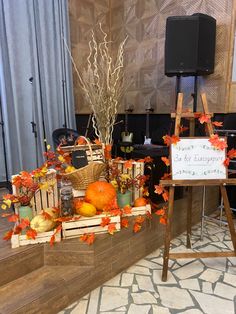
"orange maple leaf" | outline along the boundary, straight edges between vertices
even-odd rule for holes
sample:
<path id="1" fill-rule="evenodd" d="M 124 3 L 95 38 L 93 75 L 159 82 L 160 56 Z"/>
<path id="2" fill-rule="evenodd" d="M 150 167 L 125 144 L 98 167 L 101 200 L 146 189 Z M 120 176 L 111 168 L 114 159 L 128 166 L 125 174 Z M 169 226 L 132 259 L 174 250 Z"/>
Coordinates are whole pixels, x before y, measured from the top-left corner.
<path id="1" fill-rule="evenodd" d="M 12 229 L 8 231 L 4 234 L 4 235 L 3 239 L 7 241 L 8 240 L 10 240 L 14 232 L 13 233 L 13 229 Z"/>
<path id="2" fill-rule="evenodd" d="M 22 218 L 20 221 L 20 224 L 18 226 L 23 230 L 29 226 L 30 226 L 30 220 L 26 218 L 27 219 Z"/>
<path id="3" fill-rule="evenodd" d="M 103 217 L 101 223 L 99 224 L 103 227 L 107 226 L 110 222 L 112 220 L 108 217 Z"/>
<path id="4" fill-rule="evenodd" d="M 155 210 L 155 214 L 159 216 L 163 216 L 165 213 L 165 211 L 162 207 L 160 210 L 159 208 L 156 212 Z"/>
<path id="5" fill-rule="evenodd" d="M 56 222 L 64 222 L 72 220 L 72 217 L 60 217 L 53 220 Z"/>
<path id="6" fill-rule="evenodd" d="M 199 118 L 198 119 L 201 124 L 210 122 L 211 120 L 211 116 L 208 114 L 201 114 Z"/>
<path id="7" fill-rule="evenodd" d="M 62 224 L 58 225 L 56 229 L 54 234 L 55 234 L 59 233 L 62 229 L 62 225 L 60 225 Z"/>
<path id="8" fill-rule="evenodd" d="M 90 245 L 94 243 L 95 239 L 95 234 L 93 233 L 90 234 L 89 233 L 86 241 L 86 242 L 89 246 Z"/>
<path id="9" fill-rule="evenodd" d="M 26 234 L 27 238 L 36 239 L 37 234 L 36 230 L 35 230 L 31 228 L 30 229 L 26 231 Z"/>
<path id="10" fill-rule="evenodd" d="M 145 221 L 145 217 L 139 216 L 135 218 L 135 223 L 141 224 Z"/>
<path id="11" fill-rule="evenodd" d="M 164 141 L 164 145 L 165 144 L 168 146 L 170 146 L 171 142 L 172 144 L 171 137 L 168 135 L 166 135 L 162 137 Z"/>
<path id="12" fill-rule="evenodd" d="M 133 227 L 133 231 L 136 233 L 140 231 L 141 229 L 141 225 L 137 223 L 135 223 Z"/>
<path id="13" fill-rule="evenodd" d="M 155 191 L 153 192 L 159 195 L 163 193 L 164 192 L 164 188 L 162 186 L 158 185 L 154 185 Z"/>
<path id="14" fill-rule="evenodd" d="M 86 242 L 88 237 L 88 234 L 85 233 L 86 234 L 84 234 L 78 238 L 81 240 L 79 241 Z"/>
<path id="15" fill-rule="evenodd" d="M 95 144 L 100 145 L 101 145 L 101 142 L 97 137 L 94 141 Z"/>
<path id="16" fill-rule="evenodd" d="M 171 173 L 164 173 L 164 175 L 160 178 L 163 180 L 165 180 L 170 179 L 171 175 Z"/>
<path id="17" fill-rule="evenodd" d="M 145 159 L 138 159 L 137 162 L 145 162 Z"/>
<path id="18" fill-rule="evenodd" d="M 110 212 L 111 215 L 116 216 L 121 216 L 122 215 L 122 211 L 118 208 L 116 209 L 112 209 Z"/>
<path id="19" fill-rule="evenodd" d="M 76 144 L 77 142 L 77 145 L 83 145 L 87 144 L 87 141 L 82 137 L 81 137 L 77 140 Z"/>
<path id="20" fill-rule="evenodd" d="M 121 221 L 121 227 L 126 228 L 128 228 L 129 224 L 129 222 L 127 218 L 122 218 Z"/>
<path id="21" fill-rule="evenodd" d="M 133 165 L 133 160 L 131 159 L 124 162 L 124 168 L 127 169 L 131 169 Z"/>
<path id="22" fill-rule="evenodd" d="M 167 218 L 164 216 L 162 216 L 159 221 L 161 222 L 159 223 L 166 225 L 167 223 Z"/>
<path id="23" fill-rule="evenodd" d="M 46 220 L 51 220 L 52 218 L 52 216 L 45 211 L 43 210 L 41 213 L 41 214 L 44 218 Z"/>
<path id="24" fill-rule="evenodd" d="M 227 154 L 227 156 L 231 159 L 236 158 L 236 149 L 230 149 Z"/>
<path id="25" fill-rule="evenodd" d="M 222 127 L 223 126 L 223 122 L 215 121 L 213 121 L 212 124 L 213 125 L 217 127 Z"/>
<path id="26" fill-rule="evenodd" d="M 17 222 L 19 219 L 19 215 L 18 214 L 15 214 L 11 215 L 9 218 L 8 216 L 8 221 L 11 222 Z"/>
<path id="27" fill-rule="evenodd" d="M 123 209 L 124 214 L 127 214 L 125 215 L 130 214 L 132 213 L 132 207 L 130 205 L 126 205 Z"/>
<path id="28" fill-rule="evenodd" d="M 227 147 L 227 144 L 225 140 L 226 139 L 220 138 L 219 137 L 217 134 L 213 134 L 215 135 L 212 135 L 208 141 L 212 144 L 211 145 L 215 147 L 216 149 L 223 150 Z"/>
<path id="29" fill-rule="evenodd" d="M 228 167 L 230 162 L 230 158 L 227 157 L 224 161 L 223 163 L 225 167 Z"/>
<path id="30" fill-rule="evenodd" d="M 115 223 L 111 223 L 110 225 L 109 223 L 108 229 L 108 233 L 112 235 L 113 235 L 116 230 L 117 232 L 116 225 Z"/>
<path id="31" fill-rule="evenodd" d="M 165 202 L 168 201 L 169 197 L 169 192 L 166 190 L 165 189 L 163 194 L 162 192 L 162 196 Z"/>
<path id="32" fill-rule="evenodd" d="M 50 246 L 53 246 L 55 242 L 55 234 L 53 234 L 50 239 Z"/>
<path id="33" fill-rule="evenodd" d="M 153 162 L 153 158 L 149 157 L 151 156 L 147 156 L 144 158 L 144 162 L 147 163 L 152 163 Z"/>
<path id="34" fill-rule="evenodd" d="M 164 215 L 166 211 L 166 207 L 162 207 L 162 208 L 157 210 L 155 213 L 156 215 L 163 216 Z"/>
<path id="35" fill-rule="evenodd" d="M 161 159 L 165 164 L 167 167 L 170 166 L 170 160 L 166 157 L 161 157 Z"/>
<path id="36" fill-rule="evenodd" d="M 179 127 L 179 133 L 181 134 L 189 129 L 188 127 L 183 127 L 185 126 L 181 125 Z"/>
<path id="37" fill-rule="evenodd" d="M 148 210 L 146 213 L 146 218 L 151 220 L 153 218 L 150 212 Z"/>
<path id="38" fill-rule="evenodd" d="M 178 136 L 174 135 L 172 135 L 171 140 L 171 144 L 178 144 L 176 143 L 180 141 L 180 138 Z"/>

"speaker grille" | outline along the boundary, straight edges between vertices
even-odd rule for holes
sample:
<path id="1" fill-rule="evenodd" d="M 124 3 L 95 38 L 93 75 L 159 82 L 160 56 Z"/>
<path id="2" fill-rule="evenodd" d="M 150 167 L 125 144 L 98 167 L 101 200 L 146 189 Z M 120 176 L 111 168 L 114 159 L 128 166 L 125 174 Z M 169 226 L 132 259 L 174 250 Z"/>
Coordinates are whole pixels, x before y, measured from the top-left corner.
<path id="1" fill-rule="evenodd" d="M 165 56 L 165 73 L 167 76 L 182 75 L 186 76 L 193 75 L 205 75 L 213 73 L 214 69 L 215 41 L 216 32 L 215 29 L 215 19 L 207 15 L 201 14 L 195 14 L 191 16 L 176 16 L 167 18 L 166 27 Z"/>

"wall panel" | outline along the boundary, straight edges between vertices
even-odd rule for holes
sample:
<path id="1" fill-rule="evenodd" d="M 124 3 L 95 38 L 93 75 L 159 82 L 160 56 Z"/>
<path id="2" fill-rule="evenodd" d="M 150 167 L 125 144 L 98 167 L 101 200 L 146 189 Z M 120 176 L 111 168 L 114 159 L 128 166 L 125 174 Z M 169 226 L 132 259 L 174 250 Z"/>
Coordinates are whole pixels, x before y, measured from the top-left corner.
<path id="1" fill-rule="evenodd" d="M 101 21 L 117 44 L 123 39 L 126 34 L 129 36 L 125 51 L 125 66 L 127 82 L 125 93 L 121 103 L 120 112 L 123 112 L 126 105 L 131 103 L 135 108 L 135 113 L 145 113 L 145 109 L 151 106 L 155 108 L 155 113 L 167 113 L 174 109 L 175 95 L 175 78 L 169 78 L 164 75 L 164 50 L 166 17 L 176 15 L 190 15 L 197 12 L 209 14 L 217 19 L 216 57 L 215 74 L 199 79 L 199 91 L 205 91 L 208 98 L 210 110 L 214 112 L 227 112 L 229 108 L 229 93 L 231 77 L 232 41 L 232 25 L 234 21 L 233 11 L 234 0 L 140 0 L 112 0 L 108 1 L 84 0 L 69 0 L 70 6 L 72 53 L 78 64 L 83 64 L 88 48 L 88 39 L 91 29 L 95 27 L 97 21 Z M 182 89 L 185 94 L 185 106 L 192 108 L 193 78 L 183 78 Z M 75 81 L 74 85 L 76 109 L 77 113 L 85 113 L 89 112 Z"/>

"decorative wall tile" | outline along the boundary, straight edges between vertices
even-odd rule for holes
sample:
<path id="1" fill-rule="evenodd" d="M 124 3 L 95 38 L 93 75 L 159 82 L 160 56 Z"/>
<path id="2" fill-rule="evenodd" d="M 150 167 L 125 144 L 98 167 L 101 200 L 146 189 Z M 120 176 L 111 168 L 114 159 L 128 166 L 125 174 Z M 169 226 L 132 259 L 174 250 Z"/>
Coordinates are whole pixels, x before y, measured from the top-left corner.
<path id="1" fill-rule="evenodd" d="M 210 111 L 217 112 L 223 112 L 228 109 L 229 76 L 229 63 L 231 55 L 231 34 L 232 6 L 234 1 L 226 0 L 197 0 L 193 1 L 183 0 L 124 0 L 120 1 L 114 0 L 69 0 L 71 36 L 72 47 L 80 48 L 76 50 L 72 49 L 72 54 L 75 59 L 80 59 L 77 64 L 83 64 L 85 56 L 85 50 L 80 51 L 81 46 L 77 44 L 89 42 L 89 30 L 96 28 L 96 23 L 102 22 L 105 29 L 110 32 L 110 37 L 118 45 L 123 39 L 125 35 L 128 35 L 128 39 L 125 49 L 125 65 L 127 74 L 131 72 L 135 79 L 134 83 L 129 86 L 126 91 L 120 107 L 120 112 L 124 112 L 126 96 L 131 91 L 136 91 L 136 95 L 141 93 L 143 88 L 149 88 L 154 89 L 155 101 L 155 113 L 169 113 L 173 108 L 173 103 L 175 103 L 175 79 L 166 77 L 164 73 L 164 53 L 166 20 L 168 16 L 181 15 L 189 15 L 199 12 L 213 16 L 217 21 L 216 49 L 215 62 L 215 73 L 204 78 L 199 78 L 199 92 L 206 92 Z M 192 108 L 192 100 L 193 84 L 189 84 L 189 80 L 183 79 L 182 90 L 185 94 L 184 103 L 185 107 Z M 80 113 L 89 113 L 88 107 L 83 105 L 83 98 L 79 97 L 80 92 L 78 84 L 74 83 L 76 111 Z M 142 97 L 137 97 L 135 105 L 135 113 L 145 113 L 145 106 L 142 101 Z M 198 101 L 199 110 L 203 110 L 200 101 Z M 145 68 L 152 64 L 153 69 Z M 88 46 L 86 51 L 88 55 Z"/>

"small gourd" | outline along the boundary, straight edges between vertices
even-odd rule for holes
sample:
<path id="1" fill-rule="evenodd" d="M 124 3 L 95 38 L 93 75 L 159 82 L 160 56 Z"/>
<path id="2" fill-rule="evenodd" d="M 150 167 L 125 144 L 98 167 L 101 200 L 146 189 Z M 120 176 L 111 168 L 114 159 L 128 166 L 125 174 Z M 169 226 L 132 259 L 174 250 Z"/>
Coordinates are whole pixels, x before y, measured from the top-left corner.
<path id="1" fill-rule="evenodd" d="M 30 223 L 30 227 L 36 231 L 37 233 L 46 232 L 51 230 L 55 227 L 56 223 L 51 219 L 44 218 L 46 217 L 41 214 L 38 214 L 32 219 Z"/>

